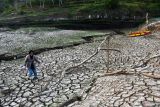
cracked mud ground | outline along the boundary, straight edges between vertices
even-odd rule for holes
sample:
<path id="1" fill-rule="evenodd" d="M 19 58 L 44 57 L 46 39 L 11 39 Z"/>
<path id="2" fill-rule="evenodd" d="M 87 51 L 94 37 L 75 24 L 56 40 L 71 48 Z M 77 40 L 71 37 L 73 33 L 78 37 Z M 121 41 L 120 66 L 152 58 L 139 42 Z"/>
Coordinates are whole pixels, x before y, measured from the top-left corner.
<path id="1" fill-rule="evenodd" d="M 74 69 L 68 74 L 66 74 L 60 83 L 56 84 L 60 77 L 61 73 L 66 67 L 70 67 L 84 60 L 95 52 L 95 50 L 100 42 L 85 44 L 78 46 L 70 48 L 63 49 L 50 51 L 39 54 L 38 56 L 43 62 L 37 67 L 39 72 L 38 75 L 39 80 L 32 81 L 27 79 L 26 72 L 19 65 L 23 63 L 23 59 L 7 62 L 1 62 L 0 69 L 0 93 L 1 105 L 5 107 L 44 107 L 48 106 L 53 107 L 57 107 L 61 104 L 78 95 L 82 96 L 82 101 L 79 102 L 77 101 L 67 106 L 70 107 L 160 107 L 160 80 L 148 77 L 140 74 L 143 73 L 151 73 L 157 75 L 160 69 L 160 58 L 158 57 L 151 59 L 145 66 L 141 66 L 143 62 L 142 59 L 147 59 L 153 56 L 160 55 L 160 50 L 159 52 L 160 43 L 159 39 L 155 38 L 143 37 L 134 38 L 130 38 L 123 36 L 116 35 L 111 39 L 110 43 L 110 47 L 119 50 L 123 53 L 110 52 L 110 61 L 109 59 L 110 72 L 114 72 L 123 69 L 132 74 L 117 74 L 108 76 L 104 76 L 106 73 L 107 53 L 102 51 L 98 55 L 94 57 L 90 60 L 85 63 L 81 66 Z M 93 81 L 93 77 L 95 80 L 93 84 L 89 85 Z M 88 91 L 83 91 L 86 89 Z"/>

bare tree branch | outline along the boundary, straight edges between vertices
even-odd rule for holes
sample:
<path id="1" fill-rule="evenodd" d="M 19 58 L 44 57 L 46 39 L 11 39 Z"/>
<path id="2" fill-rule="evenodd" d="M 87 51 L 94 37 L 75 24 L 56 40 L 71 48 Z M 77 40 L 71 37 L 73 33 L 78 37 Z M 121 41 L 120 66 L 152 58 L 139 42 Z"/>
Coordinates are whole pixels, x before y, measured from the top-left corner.
<path id="1" fill-rule="evenodd" d="M 155 73 L 157 74 L 153 73 L 155 74 L 149 73 L 140 73 L 144 76 L 149 77 L 155 79 L 160 79 L 160 74 L 159 74 Z"/>

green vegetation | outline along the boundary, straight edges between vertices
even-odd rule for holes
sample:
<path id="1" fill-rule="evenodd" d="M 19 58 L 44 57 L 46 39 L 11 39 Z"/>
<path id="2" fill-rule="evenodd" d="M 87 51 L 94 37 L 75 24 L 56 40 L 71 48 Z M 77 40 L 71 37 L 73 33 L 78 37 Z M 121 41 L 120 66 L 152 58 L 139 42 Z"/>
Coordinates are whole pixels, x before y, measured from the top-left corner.
<path id="1" fill-rule="evenodd" d="M 59 16 L 68 17 L 72 17 L 75 15 L 98 14 L 96 13 L 103 14 L 107 13 L 113 10 L 116 10 L 128 13 L 129 12 L 134 12 L 131 14 L 136 14 L 140 12 L 150 12 L 155 14 L 157 13 L 158 14 L 160 10 L 160 1 L 158 0 L 0 0 L 0 5 L 1 9 L 0 10 L 2 14 L 0 15 L 2 16 L 6 16 L 23 15 L 32 16 L 53 15 L 58 17 Z"/>

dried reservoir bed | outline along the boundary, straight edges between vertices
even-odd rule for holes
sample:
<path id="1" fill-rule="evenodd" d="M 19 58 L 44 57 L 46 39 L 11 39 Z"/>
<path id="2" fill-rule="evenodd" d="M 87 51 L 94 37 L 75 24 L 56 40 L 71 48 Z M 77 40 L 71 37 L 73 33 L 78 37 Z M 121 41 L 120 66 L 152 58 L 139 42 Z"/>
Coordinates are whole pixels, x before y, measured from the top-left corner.
<path id="1" fill-rule="evenodd" d="M 142 75 L 142 73 L 151 72 L 149 73 L 158 74 L 160 69 L 159 63 L 160 63 L 159 57 L 152 58 L 144 67 L 139 65 L 143 65 L 143 61 L 152 57 L 160 54 L 159 50 L 160 44 L 159 39 L 155 38 L 146 37 L 131 38 L 124 36 L 119 35 L 115 35 L 110 41 L 110 48 L 119 49 L 122 53 L 110 52 L 110 57 L 109 64 L 111 72 L 115 72 L 122 69 L 126 72 L 119 74 L 107 76 L 106 73 L 107 53 L 102 51 L 90 60 L 85 63 L 81 66 L 74 69 L 73 68 L 71 73 L 65 75 L 63 79 L 57 84 L 56 84 L 59 79 L 64 68 L 73 66 L 76 64 L 81 62 L 94 53 L 97 47 L 101 41 L 94 42 L 64 49 L 54 50 L 44 52 L 38 55 L 39 58 L 42 62 L 40 66 L 38 66 L 38 75 L 39 81 L 32 81 L 27 79 L 25 71 L 19 66 L 23 63 L 23 59 L 16 60 L 12 61 L 2 61 L 0 64 L 0 93 L 1 105 L 8 107 L 16 107 L 20 106 L 29 107 L 57 107 L 63 103 L 76 96 L 81 95 L 82 101 L 78 102 L 78 101 L 72 103 L 67 107 L 98 107 L 113 107 L 120 106 L 125 107 L 160 106 L 160 97 L 159 99 L 160 92 L 160 80 L 152 78 Z"/>

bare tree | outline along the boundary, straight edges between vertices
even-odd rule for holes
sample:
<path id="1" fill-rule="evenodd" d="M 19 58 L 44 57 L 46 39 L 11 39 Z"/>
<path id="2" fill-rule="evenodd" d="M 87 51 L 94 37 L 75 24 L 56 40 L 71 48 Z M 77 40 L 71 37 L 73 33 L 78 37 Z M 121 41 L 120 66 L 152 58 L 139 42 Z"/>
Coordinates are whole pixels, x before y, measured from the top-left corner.
<path id="1" fill-rule="evenodd" d="M 39 0 L 40 4 L 40 9 L 42 5 L 42 4 L 41 0 Z"/>
<path id="2" fill-rule="evenodd" d="M 39 0 L 40 2 L 40 8 L 44 8 L 45 6 L 45 0 Z"/>
<path id="3" fill-rule="evenodd" d="M 62 6 L 63 2 L 63 0 L 59 0 L 59 6 Z"/>
<path id="4" fill-rule="evenodd" d="M 42 8 L 46 7 L 45 6 L 45 0 L 42 0 L 43 3 Z"/>
<path id="5" fill-rule="evenodd" d="M 55 1 L 56 0 L 52 0 L 52 3 L 54 7 Z"/>
<path id="6" fill-rule="evenodd" d="M 15 0 L 14 3 L 15 10 L 18 11 L 18 0 Z"/>
<path id="7" fill-rule="evenodd" d="M 32 9 L 32 0 L 29 0 L 29 4 Z"/>
<path id="8" fill-rule="evenodd" d="M 28 0 L 25 0 L 25 4 L 28 9 Z"/>

